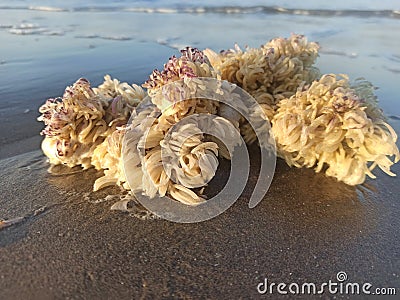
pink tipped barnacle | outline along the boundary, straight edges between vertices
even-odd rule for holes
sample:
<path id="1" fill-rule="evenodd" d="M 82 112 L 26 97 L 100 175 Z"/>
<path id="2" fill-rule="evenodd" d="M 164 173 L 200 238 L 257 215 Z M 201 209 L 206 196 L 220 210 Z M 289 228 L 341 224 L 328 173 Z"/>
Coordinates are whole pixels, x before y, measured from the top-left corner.
<path id="1" fill-rule="evenodd" d="M 188 59 L 193 62 L 205 63 L 209 63 L 207 58 L 204 54 L 203 52 L 196 48 L 187 47 L 181 50 L 180 50 L 182 57 L 186 57 Z"/>
<path id="2" fill-rule="evenodd" d="M 208 59 L 203 52 L 196 48 L 187 47 L 181 50 L 181 56 L 178 58 L 175 56 L 170 57 L 166 64 L 164 64 L 164 69 L 161 71 L 157 70 L 157 69 L 153 71 L 149 78 L 142 86 L 150 90 L 160 87 L 166 84 L 180 79 L 187 78 L 192 78 L 200 76 L 214 77 L 217 75 L 210 73 L 212 68 L 210 63 Z M 204 67 L 203 64 L 208 65 Z"/>

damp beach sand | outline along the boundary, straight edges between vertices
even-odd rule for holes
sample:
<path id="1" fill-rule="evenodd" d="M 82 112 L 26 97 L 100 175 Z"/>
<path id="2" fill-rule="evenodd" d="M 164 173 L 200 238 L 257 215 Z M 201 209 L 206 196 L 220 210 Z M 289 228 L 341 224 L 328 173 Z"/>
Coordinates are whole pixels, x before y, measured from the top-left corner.
<path id="1" fill-rule="evenodd" d="M 399 179 L 376 170 L 377 179 L 358 187 L 351 187 L 308 169 L 290 168 L 278 158 L 275 176 L 267 194 L 257 207 L 249 210 L 247 202 L 257 178 L 257 172 L 253 170 L 247 187 L 239 200 L 223 214 L 211 220 L 195 224 L 179 224 L 157 219 L 139 219 L 143 212 L 139 211 L 134 215 L 110 210 L 111 201 L 98 201 L 119 192 L 118 188 L 109 188 L 90 194 L 94 180 L 101 175 L 93 169 L 68 175 L 52 176 L 45 172 L 48 166 L 40 148 L 42 125 L 36 121 L 38 107 L 48 98 L 61 95 L 64 88 L 80 77 L 86 77 L 95 85 L 101 83 L 103 75 L 108 73 L 122 81 L 142 83 L 155 67 L 159 68 L 181 46 L 209 47 L 217 50 L 247 43 L 256 47 L 275 36 L 287 36 L 294 31 L 307 35 L 309 39 L 320 42 L 322 49 L 317 64 L 323 72 L 349 73 L 352 78 L 363 76 L 381 88 L 376 92 L 395 132 L 400 133 L 398 97 L 397 89 L 400 78 L 400 43 L 394 38 L 400 29 L 399 19 L 393 15 L 361 16 L 351 12 L 343 15 L 316 15 L 279 12 L 222 13 L 217 11 L 206 13 L 169 12 L 153 13 L 111 8 L 103 9 L 26 9 L 1 6 L 0 11 L 0 38 L 2 44 L 0 62 L 0 219 L 9 221 L 0 224 L 0 299 L 138 299 L 179 298 L 244 299 L 260 297 L 256 287 L 260 282 L 295 283 L 313 282 L 317 284 L 335 280 L 338 272 L 347 272 L 347 282 L 371 283 L 373 287 L 400 287 L 400 224 Z M 258 166 L 256 149 L 252 148 L 252 167 Z M 400 176 L 400 164 L 395 164 L 392 171 Z M 218 176 L 214 182 L 217 187 L 223 180 Z M 322 298 L 333 296 L 325 292 Z M 228 32 L 223 28 L 236 28 Z"/>
<path id="2" fill-rule="evenodd" d="M 9 218 L 24 217 L 20 222 L 0 231 L 0 286 L 3 299 L 117 299 L 204 298 L 225 299 L 258 297 L 257 284 L 267 278 L 271 282 L 299 283 L 310 282 L 321 283 L 336 279 L 339 270 L 347 273 L 349 282 L 370 283 L 375 287 L 399 287 L 399 217 L 400 204 L 397 196 L 400 191 L 398 181 L 383 175 L 365 188 L 356 189 L 306 169 L 290 169 L 279 159 L 275 176 L 269 191 L 261 203 L 254 209 L 249 209 L 246 201 L 251 193 L 251 185 L 247 188 L 241 198 L 223 214 L 209 221 L 195 224 L 178 224 L 163 220 L 142 220 L 124 213 L 109 210 L 110 202 L 92 203 L 108 194 L 115 194 L 117 189 L 108 188 L 88 197 L 87 193 L 91 188 L 96 175 L 93 170 L 65 176 L 54 177 L 47 174 L 44 156 L 38 150 L 0 161 L 2 216 Z M 255 184 L 256 176 L 250 176 L 250 185 Z M 395 166 L 394 170 L 400 173 L 400 168 Z"/>

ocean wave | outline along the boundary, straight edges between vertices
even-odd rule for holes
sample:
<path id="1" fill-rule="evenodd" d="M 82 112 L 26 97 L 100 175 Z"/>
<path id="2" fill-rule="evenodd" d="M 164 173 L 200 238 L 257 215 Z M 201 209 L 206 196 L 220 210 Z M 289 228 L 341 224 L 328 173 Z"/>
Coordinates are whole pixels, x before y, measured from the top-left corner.
<path id="1" fill-rule="evenodd" d="M 358 53 L 354 52 L 350 52 L 342 51 L 338 50 L 330 49 L 321 48 L 319 52 L 323 54 L 330 55 L 334 55 L 341 56 L 345 57 L 354 58 L 358 57 Z"/>
<path id="2" fill-rule="evenodd" d="M 0 6 L 0 10 L 33 10 L 47 12 L 51 13 L 56 12 L 124 12 L 158 14 L 217 14 L 270 14 L 274 15 L 281 14 L 297 15 L 316 16 L 328 16 L 357 17 L 373 17 L 396 18 L 400 18 L 400 10 L 360 10 L 344 9 L 340 10 L 328 9 L 303 9 L 289 8 L 274 6 L 187 6 L 165 7 L 131 7 L 109 6 L 91 6 L 73 7 L 69 8 L 52 6 Z"/>
<path id="3" fill-rule="evenodd" d="M 41 11 L 54 12 L 64 12 L 69 10 L 65 8 L 56 7 L 44 6 L 43 6 L 29 6 L 28 9 L 31 10 Z"/>
<path id="4" fill-rule="evenodd" d="M 59 36 L 64 35 L 64 31 L 59 30 L 55 30 L 40 26 L 39 24 L 31 23 L 21 23 L 21 24 L 9 26 L 4 26 L 0 25 L 0 28 L 4 28 L 9 29 L 8 32 L 12 34 L 19 35 L 48 35 Z"/>
<path id="5" fill-rule="evenodd" d="M 75 38 L 92 39 L 102 39 L 107 40 L 122 41 L 126 41 L 131 40 L 134 38 L 130 36 L 120 35 L 110 35 L 92 34 L 88 34 L 86 35 L 76 35 Z"/>

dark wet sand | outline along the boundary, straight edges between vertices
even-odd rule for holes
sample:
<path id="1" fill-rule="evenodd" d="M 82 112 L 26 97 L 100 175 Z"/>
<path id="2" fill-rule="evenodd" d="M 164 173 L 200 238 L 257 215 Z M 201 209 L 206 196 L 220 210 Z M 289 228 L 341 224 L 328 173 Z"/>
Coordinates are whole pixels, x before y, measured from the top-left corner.
<path id="1" fill-rule="evenodd" d="M 369 190 L 362 188 L 358 190 L 307 169 L 290 169 L 279 159 L 273 182 L 264 200 L 254 209 L 249 209 L 246 202 L 251 192 L 251 186 L 246 189 L 242 197 L 225 213 L 209 221 L 195 224 L 177 224 L 162 220 L 142 220 L 124 213 L 109 210 L 111 202 L 94 203 L 90 201 L 118 191 L 113 187 L 85 198 L 97 174 L 92 170 L 66 176 L 53 177 L 47 174 L 45 160 L 40 151 L 35 151 L 0 161 L 0 219 L 27 216 L 23 221 L 0 231 L 0 299 L 157 299 L 161 298 L 218 299 L 247 299 L 260 297 L 255 287 L 266 277 L 273 282 L 298 283 L 309 282 L 320 283 L 336 279 L 337 271 L 347 272 L 349 282 L 369 282 L 375 287 L 399 287 L 400 261 L 399 180 L 380 174 L 378 180 L 369 181 Z M 253 173 L 249 181 L 254 185 L 256 177 Z M 393 170 L 400 174 L 400 166 L 396 165 Z M 325 293 L 322 298 L 334 297 Z"/>

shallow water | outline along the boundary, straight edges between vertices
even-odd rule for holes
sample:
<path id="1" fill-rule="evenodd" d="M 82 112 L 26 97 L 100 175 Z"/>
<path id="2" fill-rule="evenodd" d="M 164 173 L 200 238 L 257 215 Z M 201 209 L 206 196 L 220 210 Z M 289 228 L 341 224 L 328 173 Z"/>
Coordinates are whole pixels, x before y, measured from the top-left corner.
<path id="1" fill-rule="evenodd" d="M 377 92 L 384 110 L 391 114 L 400 115 L 400 108 L 397 104 L 397 86 L 400 81 L 400 3 L 396 1 L 340 1 L 333 2 L 304 1 L 300 4 L 289 1 L 275 1 L 269 6 L 261 6 L 262 1 L 224 1 L 215 3 L 211 1 L 91 1 L 82 3 L 77 1 L 0 1 L 0 38 L 2 46 L 0 52 L 0 110 L 18 104 L 34 109 L 48 96 L 60 95 L 64 87 L 83 75 L 95 83 L 100 83 L 103 74 L 110 73 L 120 79 L 141 83 L 154 68 L 162 66 L 168 57 L 176 53 L 176 49 L 189 45 L 201 48 L 210 47 L 216 50 L 230 48 L 236 42 L 240 45 L 258 46 L 276 36 L 288 36 L 292 32 L 308 35 L 309 40 L 318 41 L 322 47 L 320 57 L 317 64 L 323 72 L 347 73 L 353 78 L 363 76 L 380 88 Z"/>
<path id="2" fill-rule="evenodd" d="M 36 137 L 42 125 L 36 121 L 38 106 L 48 98 L 61 95 L 65 87 L 80 77 L 86 77 L 95 85 L 101 83 L 103 75 L 108 73 L 121 80 L 141 84 L 155 68 L 160 68 L 164 62 L 181 48 L 188 45 L 203 49 L 207 47 L 217 50 L 231 48 L 236 43 L 243 47 L 247 45 L 256 47 L 277 36 L 289 36 L 292 32 L 306 35 L 310 40 L 319 42 L 321 46 L 320 55 L 316 65 L 325 73 L 348 73 L 352 79 L 364 77 L 378 87 L 377 93 L 382 107 L 387 114 L 400 117 L 397 88 L 400 81 L 400 2 L 394 1 L 339 1 L 332 2 L 304 1 L 300 4 L 290 1 L 274 1 L 268 6 L 262 6 L 262 1 L 249 1 L 244 3 L 240 1 L 91 1 L 0 1 L 0 124 L 0 145 L 8 145 L 25 140 Z M 10 150 L 0 149 L 0 157 L 10 156 Z M 37 140 L 33 145 L 29 150 L 38 149 Z"/>

